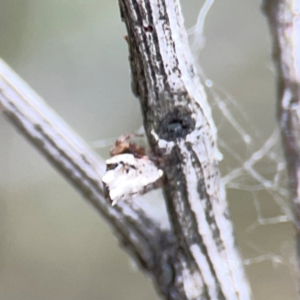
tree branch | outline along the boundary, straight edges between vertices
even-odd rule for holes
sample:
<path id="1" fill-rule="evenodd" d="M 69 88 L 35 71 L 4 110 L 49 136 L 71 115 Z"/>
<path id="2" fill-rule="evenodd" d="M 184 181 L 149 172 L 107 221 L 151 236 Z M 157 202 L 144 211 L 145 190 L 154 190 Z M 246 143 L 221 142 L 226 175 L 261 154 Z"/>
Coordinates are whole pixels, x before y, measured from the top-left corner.
<path id="1" fill-rule="evenodd" d="M 133 90 L 140 100 L 146 133 L 153 151 L 163 162 L 162 166 L 165 174 L 165 184 L 164 191 L 171 227 L 167 230 L 147 212 L 139 201 L 123 201 L 113 207 L 104 199 L 101 180 L 104 170 L 104 164 L 96 154 L 15 74 L 4 62 L 0 62 L 0 104 L 5 114 L 12 123 L 82 194 L 111 224 L 123 245 L 150 276 L 165 299 L 178 300 L 224 300 L 246 300 L 251 298 L 241 259 L 235 245 L 232 226 L 228 212 L 224 189 L 220 184 L 218 162 L 221 157 L 216 145 L 216 132 L 203 86 L 200 82 L 189 47 L 178 0 L 119 0 L 121 12 L 128 31 Z"/>
<path id="2" fill-rule="evenodd" d="M 0 60 L 0 107 L 8 119 L 49 161 L 60 172 L 70 181 L 73 185 L 95 208 L 100 213 L 104 216 L 113 228 L 123 246 L 132 256 L 158 283 L 160 290 L 167 293 L 167 283 L 161 282 L 165 279 L 163 275 L 171 268 L 168 261 L 169 253 L 173 248 L 174 240 L 172 232 L 161 228 L 139 205 L 138 201 L 134 203 L 123 202 L 113 207 L 104 199 L 101 181 L 105 166 L 103 161 L 90 149 L 88 145 L 69 128 L 60 117 L 53 112 L 35 92 L 18 77 L 4 62 Z"/>
<path id="3" fill-rule="evenodd" d="M 140 101 L 144 120 L 144 127 L 153 152 L 163 160 L 165 176 L 164 194 L 169 214 L 178 244 L 178 256 L 180 265 L 175 268 L 174 284 L 182 289 L 186 299 L 250 299 L 250 293 L 244 274 L 240 257 L 235 247 L 232 225 L 230 220 L 223 187 L 220 185 L 218 163 L 221 157 L 216 145 L 216 130 L 211 115 L 204 88 L 199 79 L 189 46 L 179 2 L 172 0 L 119 0 L 122 17 L 127 27 L 132 75 L 132 85 L 133 91 Z"/>
<path id="4" fill-rule="evenodd" d="M 277 75 L 277 112 L 281 130 L 282 142 L 287 165 L 289 182 L 295 222 L 296 232 L 298 259 L 298 270 L 300 270 L 300 121 L 300 59 L 300 5 L 298 0 L 263 0 L 263 10 L 268 20 L 271 34 L 273 41 L 273 59 L 276 67 Z"/>

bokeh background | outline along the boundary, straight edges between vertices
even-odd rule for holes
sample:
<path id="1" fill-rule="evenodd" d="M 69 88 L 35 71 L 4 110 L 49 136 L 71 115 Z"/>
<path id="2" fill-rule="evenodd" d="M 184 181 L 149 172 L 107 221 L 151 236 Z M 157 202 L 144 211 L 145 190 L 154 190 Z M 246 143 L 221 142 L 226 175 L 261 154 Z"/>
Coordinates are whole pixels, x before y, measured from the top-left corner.
<path id="1" fill-rule="evenodd" d="M 158 299 L 149 279 L 135 269 L 128 256 L 120 248 L 109 227 L 67 182 L 15 130 L 4 118 L 0 116 L 0 300 L 83 300 L 133 300 L 137 299 L 150 300 Z M 110 138 L 135 131 L 142 125 L 138 101 L 131 95 L 127 45 L 123 38 L 126 33 L 124 24 L 120 20 L 117 0 L 54 0 L 50 1 L 28 0 L 0 0 L 0 56 L 33 87 L 66 122 L 88 142 Z M 205 24 L 206 46 L 197 56 L 202 67 L 214 84 L 232 94 L 260 135 L 257 146 L 270 135 L 276 125 L 274 73 L 270 59 L 270 39 L 266 21 L 260 10 L 260 1 L 216 0 Z M 294 252 L 293 231 L 291 223 L 260 226 L 251 231 L 246 231 L 258 218 L 252 195 L 241 190 L 228 192 L 232 216 L 235 223 L 239 245 L 245 259 L 264 256 L 261 262 L 248 265 L 247 270 L 256 300 L 288 300 L 297 299 L 296 277 L 294 267 Z M 195 0 L 186 0 L 182 2 L 187 29 L 194 24 L 203 1 Z M 277 216 L 281 211 L 264 193 L 259 199 L 265 216 Z M 234 135 L 226 134 L 225 122 L 217 121 L 227 144 L 239 145 Z"/>

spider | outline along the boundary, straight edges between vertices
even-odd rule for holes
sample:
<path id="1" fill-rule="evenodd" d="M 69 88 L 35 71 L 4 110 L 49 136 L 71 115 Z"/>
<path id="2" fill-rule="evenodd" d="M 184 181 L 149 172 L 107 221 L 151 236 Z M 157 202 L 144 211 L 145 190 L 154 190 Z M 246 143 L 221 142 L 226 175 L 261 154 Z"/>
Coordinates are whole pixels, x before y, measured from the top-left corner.
<path id="1" fill-rule="evenodd" d="M 128 135 L 123 135 L 117 139 L 114 146 L 110 151 L 111 158 L 106 161 L 107 169 L 102 179 L 106 196 L 112 203 L 114 206 L 118 201 L 127 199 L 138 195 L 142 195 L 151 190 L 161 186 L 161 179 L 163 176 L 163 171 L 155 165 L 158 160 L 154 160 L 152 154 L 151 156 L 147 154 L 145 148 L 129 141 L 132 137 L 141 136 L 134 134 L 126 134 Z"/>

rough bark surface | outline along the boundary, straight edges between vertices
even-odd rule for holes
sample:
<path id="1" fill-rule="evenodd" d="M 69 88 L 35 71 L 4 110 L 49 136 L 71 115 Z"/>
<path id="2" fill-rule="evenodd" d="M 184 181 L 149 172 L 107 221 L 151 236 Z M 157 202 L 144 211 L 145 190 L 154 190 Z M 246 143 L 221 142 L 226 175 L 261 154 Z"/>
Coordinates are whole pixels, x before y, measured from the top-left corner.
<path id="1" fill-rule="evenodd" d="M 298 260 L 298 269 L 300 272 L 300 0 L 263 0 L 263 10 L 268 20 L 271 34 L 273 41 L 273 59 L 276 67 L 277 83 L 277 110 L 281 133 L 284 152 L 287 165 L 293 211 L 295 224 Z"/>
<path id="2" fill-rule="evenodd" d="M 181 299 L 250 299 L 250 293 L 246 282 L 240 257 L 235 247 L 231 222 L 229 216 L 224 190 L 220 185 L 218 163 L 221 157 L 216 145 L 216 130 L 211 115 L 204 88 L 199 79 L 190 50 L 181 12 L 179 1 L 147 0 L 120 0 L 121 15 L 127 27 L 132 77 L 132 89 L 140 101 L 147 137 L 154 153 L 162 159 L 165 176 L 164 194 L 169 214 L 178 245 L 176 256 L 178 260 L 174 266 L 174 284 L 182 294 Z"/>

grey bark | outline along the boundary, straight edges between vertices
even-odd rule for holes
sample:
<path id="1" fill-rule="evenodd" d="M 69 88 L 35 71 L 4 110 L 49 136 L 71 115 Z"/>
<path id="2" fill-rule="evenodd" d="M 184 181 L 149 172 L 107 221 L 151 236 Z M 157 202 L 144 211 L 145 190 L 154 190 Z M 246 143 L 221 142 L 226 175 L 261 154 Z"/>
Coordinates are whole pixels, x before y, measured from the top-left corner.
<path id="1" fill-rule="evenodd" d="M 273 42 L 272 54 L 276 69 L 277 83 L 277 112 L 281 132 L 282 142 L 287 166 L 290 189 L 291 204 L 293 209 L 296 238 L 298 261 L 298 273 L 300 270 L 300 121 L 300 40 L 300 20 L 299 16 L 300 10 L 300 0 L 263 0 L 263 9 L 268 21 Z"/>
<path id="2" fill-rule="evenodd" d="M 250 295 L 243 271 L 241 260 L 235 248 L 232 229 L 223 188 L 220 184 L 218 165 L 220 157 L 216 144 L 216 132 L 204 88 L 199 79 L 189 46 L 181 12 L 179 1 L 153 1 L 120 0 L 121 15 L 127 27 L 132 77 L 132 89 L 140 101 L 147 137 L 154 153 L 163 159 L 165 176 L 164 194 L 173 229 L 177 240 L 179 264 L 175 269 L 175 282 L 187 296 L 187 285 L 195 285 L 197 291 L 186 299 L 249 299 Z"/>

